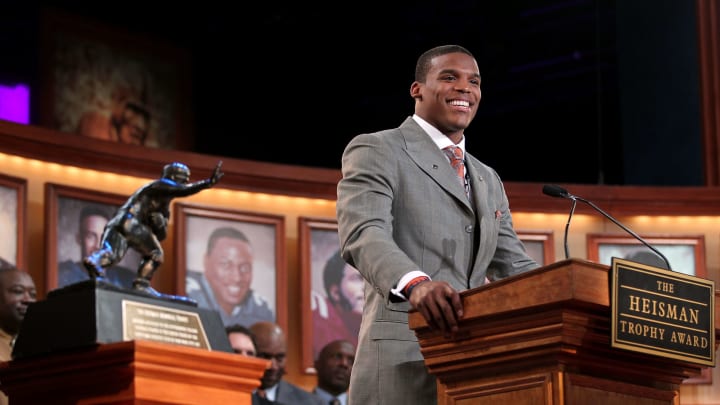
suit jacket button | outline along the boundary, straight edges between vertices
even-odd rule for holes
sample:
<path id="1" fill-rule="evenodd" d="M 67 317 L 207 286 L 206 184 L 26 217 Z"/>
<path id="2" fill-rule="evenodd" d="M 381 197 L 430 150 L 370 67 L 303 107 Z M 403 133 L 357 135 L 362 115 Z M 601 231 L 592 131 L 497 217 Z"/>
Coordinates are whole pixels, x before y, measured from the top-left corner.
<path id="1" fill-rule="evenodd" d="M 468 225 L 465 227 L 465 231 L 468 233 L 472 233 L 473 231 L 473 227 L 472 225 Z"/>

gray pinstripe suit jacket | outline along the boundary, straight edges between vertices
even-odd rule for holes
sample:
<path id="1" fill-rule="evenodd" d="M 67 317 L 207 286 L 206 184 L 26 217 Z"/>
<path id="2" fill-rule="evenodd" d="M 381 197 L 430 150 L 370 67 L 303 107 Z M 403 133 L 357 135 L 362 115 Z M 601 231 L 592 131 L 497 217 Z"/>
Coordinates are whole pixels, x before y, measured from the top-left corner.
<path id="1" fill-rule="evenodd" d="M 398 128 L 357 136 L 345 148 L 342 163 L 342 179 L 338 185 L 337 213 L 342 256 L 361 272 L 366 281 L 365 291 L 366 299 L 356 359 L 353 369 L 349 393 L 351 405 L 408 403 L 417 404 L 436 404 L 435 379 L 426 372 L 415 334 L 408 327 L 407 311 L 411 308 L 406 301 L 398 300 L 389 292 L 408 271 L 421 269 L 435 280 L 444 280 L 460 291 L 482 285 L 486 276 L 492 281 L 532 269 L 538 266 L 526 253 L 514 230 L 508 202 L 501 180 L 495 171 L 467 153 L 466 162 L 475 207 L 467 200 L 463 189 L 446 157 L 429 136 L 412 118 L 408 117 Z"/>

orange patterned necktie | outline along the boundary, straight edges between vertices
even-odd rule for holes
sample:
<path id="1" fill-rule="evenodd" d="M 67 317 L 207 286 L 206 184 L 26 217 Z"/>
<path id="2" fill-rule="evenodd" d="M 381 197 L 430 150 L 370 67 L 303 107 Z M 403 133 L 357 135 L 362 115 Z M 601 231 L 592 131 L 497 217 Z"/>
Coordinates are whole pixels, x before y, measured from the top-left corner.
<path id="1" fill-rule="evenodd" d="M 465 173 L 464 160 L 463 152 L 461 148 L 453 145 L 443 148 L 443 151 L 447 156 L 450 160 L 451 165 L 455 170 L 459 180 L 465 191 L 466 196 L 469 198 L 469 185 L 466 181 Z"/>

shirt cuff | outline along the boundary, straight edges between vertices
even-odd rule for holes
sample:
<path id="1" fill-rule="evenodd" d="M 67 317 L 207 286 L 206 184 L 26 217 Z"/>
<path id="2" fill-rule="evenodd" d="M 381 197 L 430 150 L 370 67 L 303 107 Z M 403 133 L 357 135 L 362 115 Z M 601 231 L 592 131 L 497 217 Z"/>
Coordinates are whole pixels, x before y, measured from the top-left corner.
<path id="1" fill-rule="evenodd" d="M 407 298 L 402 293 L 408 283 L 412 280 L 418 277 L 427 277 L 431 280 L 429 276 L 420 270 L 416 270 L 405 274 L 399 281 L 396 286 L 396 287 L 391 289 L 391 293 L 407 301 Z"/>

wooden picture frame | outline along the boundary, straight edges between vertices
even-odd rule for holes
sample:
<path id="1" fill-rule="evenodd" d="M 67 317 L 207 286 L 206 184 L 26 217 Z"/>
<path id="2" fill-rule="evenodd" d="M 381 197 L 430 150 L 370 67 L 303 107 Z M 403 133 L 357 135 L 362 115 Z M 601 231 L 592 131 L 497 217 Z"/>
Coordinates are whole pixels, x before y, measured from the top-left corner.
<path id="1" fill-rule="evenodd" d="M 192 108 L 189 101 L 191 75 L 189 53 L 168 43 L 143 36 L 132 35 L 127 31 L 55 10 L 46 9 L 42 11 L 40 42 L 42 66 L 40 88 L 36 93 L 39 106 L 40 125 L 71 134 L 83 135 L 104 140 L 164 149 L 191 150 Z"/>
<path id="2" fill-rule="evenodd" d="M 85 255 L 82 248 L 83 238 L 81 228 L 81 218 L 85 214 L 100 219 L 105 217 L 102 223 L 95 222 L 94 230 L 87 233 L 87 237 L 93 239 L 95 243 L 93 250 L 99 248 L 101 233 L 105 223 L 113 216 L 118 207 L 126 201 L 126 196 L 52 183 L 45 183 L 45 230 L 47 251 L 46 258 L 46 287 L 48 291 L 90 278 L 80 261 Z M 105 270 L 108 280 L 123 287 L 130 288 L 141 259 L 139 254 L 131 248 L 117 265 Z M 91 225 L 84 220 L 83 224 Z"/>
<path id="3" fill-rule="evenodd" d="M 27 180 L 21 178 L 0 174 L 0 227 L 5 233 L 0 240 L 0 259 L 20 269 L 27 271 L 27 239 L 26 235 L 27 219 L 26 211 L 27 199 Z"/>
<path id="4" fill-rule="evenodd" d="M 518 230 L 516 233 L 525 246 L 528 253 L 537 263 L 543 266 L 553 263 L 555 260 L 554 232 L 551 230 Z"/>
<path id="5" fill-rule="evenodd" d="M 226 327 L 236 323 L 249 327 L 258 320 L 272 320 L 287 331 L 287 281 L 285 231 L 285 216 L 257 213 L 186 203 L 176 203 L 174 207 L 175 235 L 175 249 L 177 273 L 177 293 L 195 299 L 201 307 L 217 310 Z M 249 288 L 255 295 L 241 307 L 235 305 L 234 310 L 239 312 L 235 318 L 222 309 L 216 289 L 210 285 L 217 281 L 217 285 L 230 286 L 219 295 L 229 306 L 234 305 L 233 300 L 246 300 L 238 296 L 243 287 L 242 282 L 235 279 L 246 273 L 241 269 L 247 256 L 251 256 L 250 279 Z M 213 232 L 220 232 L 231 242 L 221 243 L 216 241 L 215 246 L 228 247 L 227 253 L 208 259 L 206 254 Z M 204 274 L 213 264 L 211 260 L 216 260 L 222 263 L 212 268 L 217 272 L 215 278 L 209 280 Z M 238 238 L 246 238 L 250 246 L 243 243 L 239 246 L 235 244 Z M 268 308 L 272 314 L 268 315 Z"/>
<path id="6" fill-rule="evenodd" d="M 643 239 L 666 256 L 674 271 L 702 278 L 707 278 L 704 235 L 640 235 Z M 632 255 L 636 252 L 643 254 L 652 253 L 658 262 L 644 262 L 647 264 L 665 268 L 664 264 L 659 256 L 653 254 L 652 250 L 630 235 L 617 234 L 589 233 L 587 237 L 587 248 L 588 260 L 610 265 L 613 256 L 634 260 Z M 704 368 L 699 376 L 684 380 L 682 384 L 712 384 L 712 368 Z"/>
<path id="7" fill-rule="evenodd" d="M 357 346 L 364 296 L 365 281 L 360 273 L 341 258 L 339 254 L 339 240 L 337 232 L 338 226 L 335 218 L 319 218 L 300 216 L 298 220 L 299 248 L 301 275 L 302 346 L 301 364 L 302 373 L 315 374 L 314 361 L 322 347 L 333 340 L 342 339 L 347 340 Z"/>
<path id="8" fill-rule="evenodd" d="M 645 241 L 665 255 L 670 262 L 673 271 L 677 271 L 689 275 L 703 278 L 707 278 L 705 250 L 705 240 L 704 235 L 640 235 Z M 630 235 L 622 234 L 589 233 L 587 237 L 587 250 L 588 260 L 610 265 L 612 256 L 640 262 L 658 267 L 666 267 L 659 256 L 655 255 L 652 250 Z M 632 256 L 636 254 L 651 254 L 657 261 L 645 262 Z"/>

